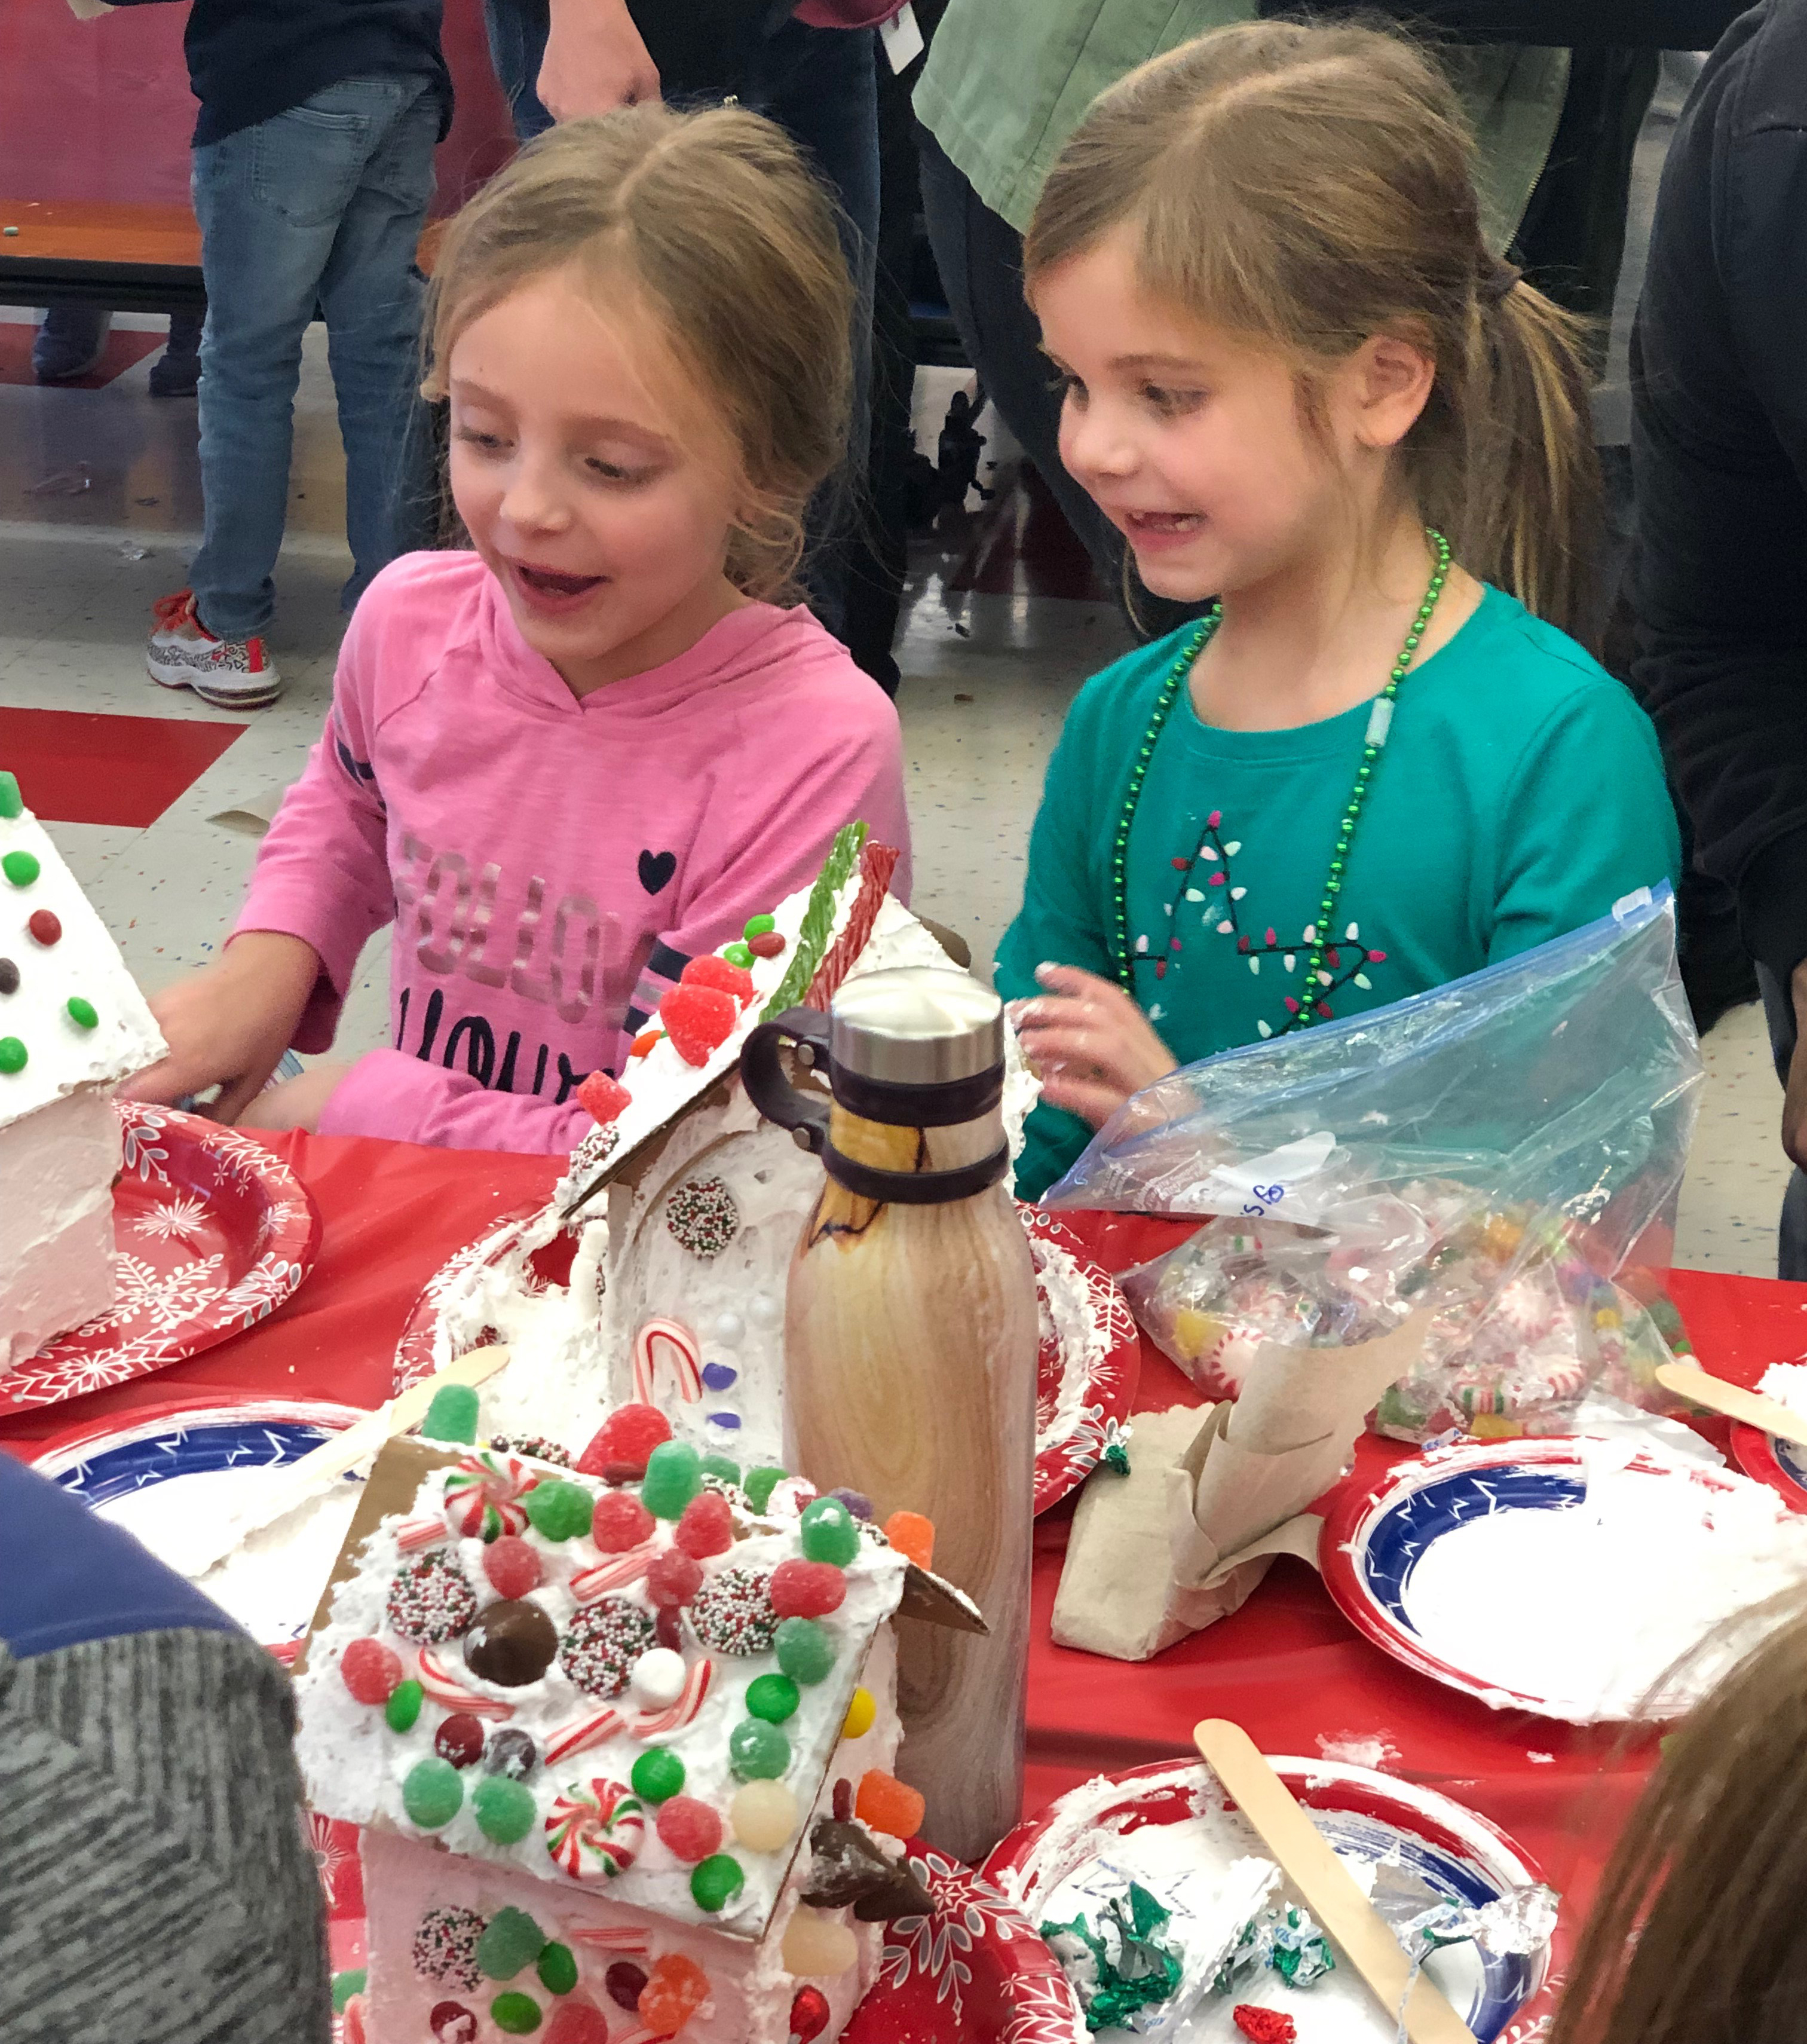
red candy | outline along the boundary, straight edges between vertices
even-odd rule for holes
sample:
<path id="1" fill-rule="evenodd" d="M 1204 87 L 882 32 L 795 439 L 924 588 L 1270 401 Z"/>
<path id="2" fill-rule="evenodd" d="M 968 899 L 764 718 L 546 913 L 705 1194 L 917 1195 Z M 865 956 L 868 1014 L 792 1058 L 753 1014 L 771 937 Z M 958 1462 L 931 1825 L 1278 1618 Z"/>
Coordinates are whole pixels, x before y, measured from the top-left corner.
<path id="1" fill-rule="evenodd" d="M 812 1985 L 800 1988 L 793 2000 L 788 2020 L 791 2044 L 812 2044 L 826 2027 L 831 2017 L 830 2004 L 820 1990 Z"/>
<path id="2" fill-rule="evenodd" d="M 529 1543 L 520 1536 L 504 1535 L 484 1549 L 483 1567 L 489 1581 L 501 1598 L 519 1600 L 542 1581 L 543 1572 L 539 1555 Z"/>
<path id="3" fill-rule="evenodd" d="M 460 1770 L 474 1765 L 481 1758 L 486 1739 L 482 1722 L 472 1713 L 458 1712 L 448 1716 L 440 1725 L 435 1736 L 435 1751 Z"/>
<path id="4" fill-rule="evenodd" d="M 672 1437 L 671 1424 L 655 1407 L 633 1403 L 619 1408 L 608 1417 L 578 1459 L 577 1470 L 616 1484 L 635 1481 L 644 1476 L 651 1450 Z"/>
<path id="5" fill-rule="evenodd" d="M 856 1795 L 855 1815 L 870 1828 L 906 1840 L 914 1836 L 920 1828 L 926 1811 L 925 1798 L 918 1792 L 883 1770 L 872 1769 L 862 1777 Z"/>
<path id="6" fill-rule="evenodd" d="M 40 909 L 33 913 L 29 919 L 27 926 L 30 934 L 39 944 L 48 947 L 58 943 L 63 933 L 61 923 L 54 913 L 47 909 Z"/>
<path id="7" fill-rule="evenodd" d="M 704 1574 L 700 1562 L 689 1554 L 676 1547 L 655 1557 L 648 1566 L 646 1579 L 646 1593 L 654 1605 L 666 1608 L 688 1605 L 701 1586 Z"/>
<path id="8" fill-rule="evenodd" d="M 834 1781 L 832 1791 L 832 1813 L 834 1819 L 843 1823 L 850 1820 L 854 1814 L 854 1792 L 852 1782 L 843 1777 Z"/>
<path id="9" fill-rule="evenodd" d="M 341 1658 L 340 1672 L 347 1689 L 358 1702 L 374 1706 L 384 1704 L 402 1678 L 402 1667 L 399 1658 L 392 1650 L 374 1638 L 361 1638 L 350 1643 Z"/>
<path id="10" fill-rule="evenodd" d="M 620 1554 L 640 1546 L 652 1537 L 656 1522 L 638 1499 L 626 1492 L 612 1492 L 598 1499 L 593 1514 L 592 1540 L 600 1553 Z"/>
<path id="11" fill-rule="evenodd" d="M 667 1954 L 656 1962 L 639 1998 L 638 2013 L 642 2024 L 658 2038 L 674 2036 L 709 1998 L 708 1977 L 695 1961 L 680 1954 Z"/>
<path id="12" fill-rule="evenodd" d="M 727 1500 L 718 1492 L 704 1491 L 685 1508 L 674 1531 L 675 1544 L 687 1554 L 702 1559 L 727 1552 L 734 1544 L 733 1515 Z"/>
<path id="13" fill-rule="evenodd" d="M 691 959 L 681 973 L 681 984 L 688 986 L 700 986 L 720 991 L 743 1003 L 752 999 L 754 989 L 751 973 L 716 955 L 704 955 Z"/>
<path id="14" fill-rule="evenodd" d="M 544 2032 L 543 2044 L 610 2044 L 610 2030 L 607 2018 L 593 2001 L 579 1994 L 558 2003 Z"/>
<path id="15" fill-rule="evenodd" d="M 600 1126 L 606 1126 L 617 1120 L 628 1105 L 631 1097 L 627 1089 L 608 1074 L 599 1070 L 591 1073 L 577 1089 L 575 1097 Z"/>
<path id="16" fill-rule="evenodd" d="M 657 1609 L 655 1619 L 656 1638 L 658 1645 L 675 1651 L 681 1651 L 683 1644 L 681 1624 L 677 1608 L 666 1607 Z"/>
<path id="17" fill-rule="evenodd" d="M 723 1835 L 723 1820 L 714 1808 L 696 1798 L 681 1795 L 671 1797 L 659 1807 L 656 1827 L 661 1840 L 679 1859 L 690 1864 L 699 1862 L 719 1850 Z"/>
<path id="18" fill-rule="evenodd" d="M 341 2019 L 340 2034 L 344 2044 L 367 2044 L 368 2034 L 366 2020 L 366 1997 L 362 1994 L 355 1994 L 347 2001 Z"/>
<path id="19" fill-rule="evenodd" d="M 620 2007 L 631 2012 L 638 2010 L 639 1998 L 647 1981 L 645 1969 L 629 1961 L 617 1961 L 608 1966 L 604 1978 L 604 1986 L 611 1999 Z"/>
<path id="20" fill-rule="evenodd" d="M 770 959 L 782 955 L 787 947 L 785 938 L 776 931 L 771 931 L 746 939 L 749 949 L 755 956 L 763 959 Z"/>
<path id="21" fill-rule="evenodd" d="M 840 1607 L 846 1593 L 845 1572 L 835 1564 L 789 1558 L 777 1566 L 770 1578 L 769 1593 L 772 1606 L 780 1616 L 816 1618 L 828 1615 Z"/>
<path id="22" fill-rule="evenodd" d="M 1298 2032 L 1293 2018 L 1283 2011 L 1252 2004 L 1237 2004 L 1232 2011 L 1232 2019 L 1237 2028 L 1254 2044 L 1294 2044 Z"/>
<path id="23" fill-rule="evenodd" d="M 700 1067 L 732 1032 L 739 1016 L 737 1004 L 731 995 L 711 987 L 681 985 L 666 995 L 659 1006 L 659 1017 L 675 1049 L 686 1062 Z"/>

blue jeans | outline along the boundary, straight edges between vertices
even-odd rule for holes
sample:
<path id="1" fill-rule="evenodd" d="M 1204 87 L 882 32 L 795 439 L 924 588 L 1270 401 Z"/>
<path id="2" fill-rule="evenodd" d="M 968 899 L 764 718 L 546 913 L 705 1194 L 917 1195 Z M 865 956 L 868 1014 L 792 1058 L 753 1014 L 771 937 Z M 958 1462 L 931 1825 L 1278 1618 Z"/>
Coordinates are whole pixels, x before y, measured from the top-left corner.
<path id="1" fill-rule="evenodd" d="M 202 344 L 199 417 L 205 528 L 190 576 L 202 622 L 218 636 L 238 640 L 263 632 L 274 609 L 274 570 L 285 526 L 295 398 L 305 330 L 317 314 L 324 319 L 347 467 L 346 529 L 355 569 L 342 595 L 347 609 L 386 563 L 430 535 L 431 478 L 413 474 L 431 440 L 409 425 L 416 407 L 423 286 L 414 258 L 432 189 L 440 101 L 428 79 L 401 76 L 343 80 L 284 113 L 194 151 L 193 185 L 209 305 Z"/>

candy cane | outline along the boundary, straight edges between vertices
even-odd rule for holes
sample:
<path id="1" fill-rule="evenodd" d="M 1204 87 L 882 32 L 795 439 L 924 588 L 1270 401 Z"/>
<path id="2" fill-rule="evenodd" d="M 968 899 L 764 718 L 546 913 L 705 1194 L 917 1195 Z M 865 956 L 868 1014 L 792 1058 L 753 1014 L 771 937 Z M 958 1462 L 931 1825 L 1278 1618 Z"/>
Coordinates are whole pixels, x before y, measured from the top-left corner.
<path id="1" fill-rule="evenodd" d="M 570 1578 L 569 1587 L 574 1599 L 581 1604 L 592 1603 L 609 1592 L 624 1588 L 643 1578 L 658 1549 L 657 1543 L 650 1543 L 616 1555 L 588 1570 L 579 1571 Z"/>
<path id="2" fill-rule="evenodd" d="M 397 1530 L 395 1536 L 398 1549 L 403 1552 L 410 1552 L 447 1540 L 451 1535 L 443 1519 L 435 1517 L 412 1520 L 404 1523 Z"/>
<path id="3" fill-rule="evenodd" d="M 547 1766 L 554 1765 L 574 1754 L 612 1738 L 626 1727 L 627 1720 L 620 1712 L 607 1708 L 552 1735 L 547 1742 L 545 1761 Z"/>
<path id="4" fill-rule="evenodd" d="M 565 1934 L 573 1941 L 599 1950 L 640 1956 L 650 1953 L 652 1943 L 648 1933 L 631 1928 L 584 1928 L 567 1926 Z"/>
<path id="5" fill-rule="evenodd" d="M 502 1720 L 512 1717 L 516 1707 L 512 1704 L 480 1694 L 462 1685 L 450 1676 L 432 1648 L 423 1646 L 418 1654 L 419 1677 L 426 1696 L 434 1701 L 451 1709 L 463 1711 L 478 1716 Z"/>
<path id="6" fill-rule="evenodd" d="M 706 1658 L 692 1665 L 687 1672 L 683 1689 L 674 1703 L 659 1712 L 637 1714 L 631 1727 L 635 1737 L 643 1740 L 666 1736 L 692 1723 L 698 1715 L 712 1681 L 713 1662 Z"/>
<path id="7" fill-rule="evenodd" d="M 635 1339 L 633 1354 L 634 1379 L 636 1400 L 642 1404 L 656 1404 L 655 1385 L 656 1369 L 662 1354 L 669 1360 L 676 1378 L 680 1398 L 685 1402 L 699 1402 L 702 1396 L 700 1352 L 693 1334 L 681 1323 L 668 1318 L 655 1317 L 643 1324 Z"/>

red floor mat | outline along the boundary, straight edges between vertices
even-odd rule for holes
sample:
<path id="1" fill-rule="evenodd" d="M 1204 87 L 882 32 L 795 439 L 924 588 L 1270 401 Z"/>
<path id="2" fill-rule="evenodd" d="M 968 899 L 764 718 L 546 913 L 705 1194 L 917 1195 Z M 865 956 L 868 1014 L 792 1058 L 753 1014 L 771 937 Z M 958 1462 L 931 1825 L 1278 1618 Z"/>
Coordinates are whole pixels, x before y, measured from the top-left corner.
<path id="1" fill-rule="evenodd" d="M 102 388 L 125 371 L 163 347 L 166 336 L 163 332 L 114 330 L 109 334 L 106 351 L 98 367 L 87 375 L 49 387 L 92 390 Z M 29 359 L 36 325 L 13 321 L 0 322 L 0 384 L 29 385 L 36 382 Z"/>
<path id="2" fill-rule="evenodd" d="M 143 828 L 152 824 L 247 728 L 242 724 L 30 709 L 0 709 L 0 766 L 15 774 L 27 805 L 44 820 Z"/>

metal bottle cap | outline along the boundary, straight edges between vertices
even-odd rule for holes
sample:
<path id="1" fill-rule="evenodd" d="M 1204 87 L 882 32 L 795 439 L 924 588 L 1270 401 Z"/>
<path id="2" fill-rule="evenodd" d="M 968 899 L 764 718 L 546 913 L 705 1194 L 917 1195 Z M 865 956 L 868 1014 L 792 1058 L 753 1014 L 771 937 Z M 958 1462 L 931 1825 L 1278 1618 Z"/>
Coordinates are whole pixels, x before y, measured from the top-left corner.
<path id="1" fill-rule="evenodd" d="M 1003 1005 L 999 996 L 961 971 L 911 966 L 865 974 L 846 982 L 831 1003 L 830 1054 L 833 1066 L 880 1083 L 911 1085 L 938 1085 L 978 1077 L 1002 1066 L 1004 1055 Z"/>

